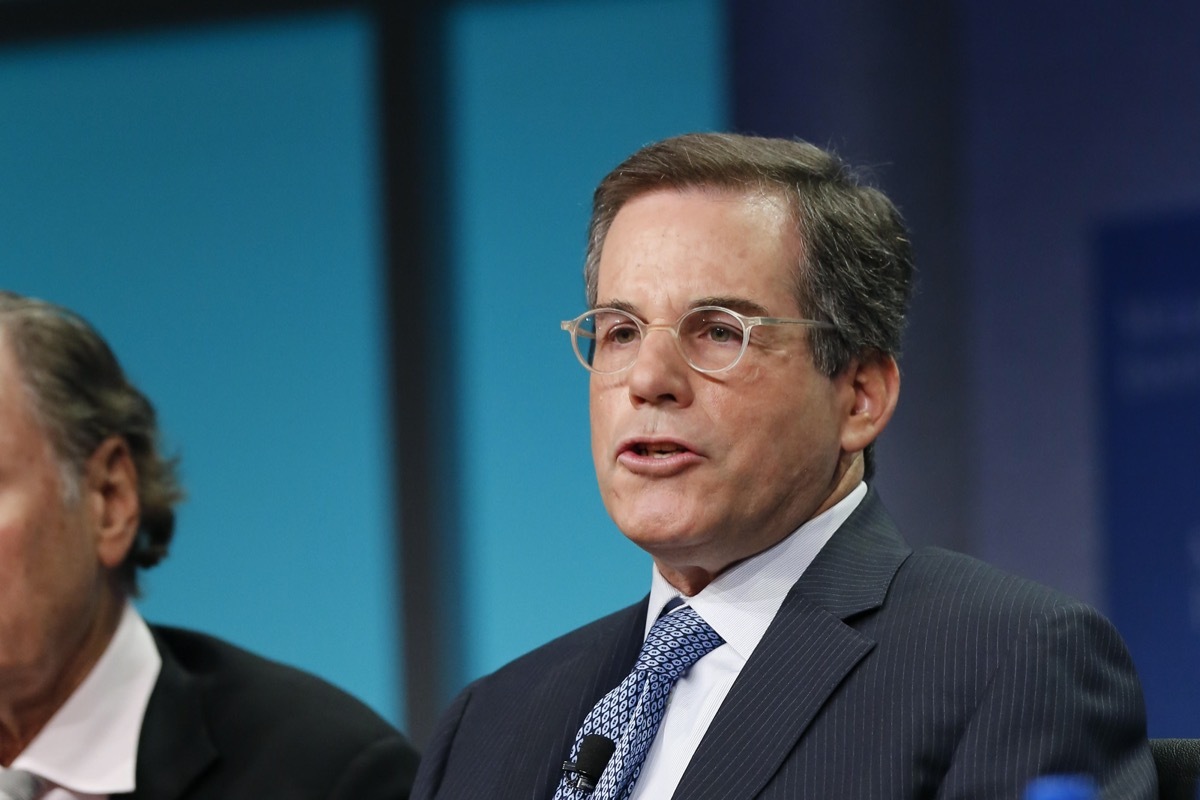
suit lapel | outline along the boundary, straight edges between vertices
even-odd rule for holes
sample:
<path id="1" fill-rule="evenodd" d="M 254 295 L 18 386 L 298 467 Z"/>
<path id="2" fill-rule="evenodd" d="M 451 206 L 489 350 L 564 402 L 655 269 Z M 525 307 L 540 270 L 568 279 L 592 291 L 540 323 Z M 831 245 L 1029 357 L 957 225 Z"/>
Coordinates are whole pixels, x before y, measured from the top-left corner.
<path id="1" fill-rule="evenodd" d="M 825 703 L 848 675 L 876 644 L 844 622 L 852 616 L 880 607 L 896 570 L 911 551 L 900 538 L 873 490 L 830 540 L 791 591 L 756 649 L 746 664 L 697 749 L 675 793 L 675 798 L 718 798 L 728 800 L 754 797 L 777 771 Z"/>
<path id="2" fill-rule="evenodd" d="M 577 733 L 587 715 L 601 698 L 622 681 L 635 665 L 643 641 L 648 597 L 613 616 L 613 624 L 598 632 L 593 641 L 583 644 L 571 658 L 552 668 L 539 681 L 539 685 L 527 701 L 531 708 L 562 708 L 564 703 L 563 692 L 567 693 L 568 713 L 562 717 L 561 729 L 539 723 L 530 732 L 531 737 L 542 731 L 550 734 L 543 747 L 532 747 L 528 740 L 515 743 L 518 749 L 513 758 L 531 755 L 538 760 L 538 765 L 549 764 L 551 768 L 543 774 L 541 792 L 535 797 L 553 797 L 561 777 L 561 764 L 568 759 Z"/>
<path id="3" fill-rule="evenodd" d="M 183 795 L 190 785 L 219 757 L 203 716 L 202 691 L 195 678 L 184 670 L 157 633 L 154 638 L 162 659 L 162 668 L 149 702 L 143 723 L 138 745 L 135 792 L 127 796 L 135 800 L 175 800 Z"/>

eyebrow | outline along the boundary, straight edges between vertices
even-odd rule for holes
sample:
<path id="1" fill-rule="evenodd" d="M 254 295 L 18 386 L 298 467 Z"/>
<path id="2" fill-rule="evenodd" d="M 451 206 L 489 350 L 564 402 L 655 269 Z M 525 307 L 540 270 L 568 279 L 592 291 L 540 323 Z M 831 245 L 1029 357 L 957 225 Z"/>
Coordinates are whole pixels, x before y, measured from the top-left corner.
<path id="1" fill-rule="evenodd" d="M 692 301 L 688 306 L 689 310 L 705 306 L 720 306 L 747 316 L 768 316 L 767 309 L 759 304 L 746 298 L 730 296 L 706 296 Z M 624 312 L 632 316 L 644 319 L 636 304 L 617 299 L 613 299 L 597 307 L 612 308 Z"/>
<path id="2" fill-rule="evenodd" d="M 720 306 L 740 313 L 747 316 L 768 316 L 767 308 L 747 298 L 727 296 L 708 296 L 694 301 L 689 307 L 694 308 L 704 306 Z"/>

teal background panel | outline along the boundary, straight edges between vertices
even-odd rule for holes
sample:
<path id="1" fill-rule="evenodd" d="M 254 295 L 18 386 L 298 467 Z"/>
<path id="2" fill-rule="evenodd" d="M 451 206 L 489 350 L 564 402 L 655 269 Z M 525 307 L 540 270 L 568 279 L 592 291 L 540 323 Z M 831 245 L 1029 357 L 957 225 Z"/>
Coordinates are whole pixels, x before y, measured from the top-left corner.
<path id="1" fill-rule="evenodd" d="M 457 384 L 463 388 L 459 405 L 461 456 L 463 629 L 465 682 L 568 630 L 640 599 L 649 589 L 651 560 L 614 528 L 599 499 L 591 458 L 587 408 L 588 375 L 575 359 L 558 323 L 584 310 L 582 265 L 592 189 L 605 173 L 641 145 L 674 133 L 725 128 L 727 122 L 726 71 L 722 5 L 714 0 L 578 1 L 557 3 L 463 4 L 450 9 L 447 25 L 448 146 L 453 206 L 451 221 L 457 286 L 446 319 L 459 333 Z"/>
<path id="2" fill-rule="evenodd" d="M 9 45 L 0 58 L 0 286 L 61 303 L 84 314 L 108 338 L 131 376 L 156 404 L 169 442 L 180 454 L 188 498 L 180 508 L 175 546 L 168 561 L 145 575 L 141 610 L 152 621 L 196 627 L 314 672 L 352 691 L 394 722 L 403 718 L 397 625 L 383 312 L 373 33 L 369 21 L 356 12 L 326 12 L 261 21 L 150 30 Z"/>

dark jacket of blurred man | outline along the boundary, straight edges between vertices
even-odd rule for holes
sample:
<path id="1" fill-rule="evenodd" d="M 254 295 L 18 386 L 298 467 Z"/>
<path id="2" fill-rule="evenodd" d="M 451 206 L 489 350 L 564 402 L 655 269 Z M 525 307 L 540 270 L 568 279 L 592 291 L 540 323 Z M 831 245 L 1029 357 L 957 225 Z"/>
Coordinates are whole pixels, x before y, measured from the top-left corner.
<path id="1" fill-rule="evenodd" d="M 146 625 L 129 600 L 137 594 L 137 571 L 157 564 L 168 552 L 180 490 L 173 463 L 161 454 L 155 413 L 149 401 L 130 383 L 104 340 L 76 314 L 45 302 L 0 291 L 0 765 L 15 778 L 33 780 L 36 794 L 50 800 L 120 796 L 158 800 L 264 798 L 401 800 L 408 797 L 417 757 L 403 736 L 362 703 L 320 679 L 196 632 Z"/>
<path id="2" fill-rule="evenodd" d="M 908 236 L 896 207 L 831 153 L 800 141 L 696 133 L 649 144 L 612 170 L 595 191 L 585 270 L 588 311 L 562 324 L 589 373 L 592 454 L 602 500 L 620 532 L 651 555 L 654 566 L 648 598 L 541 647 L 466 688 L 447 712 L 423 756 L 415 798 L 514 800 L 831 800 L 1017 800 L 1036 775 L 1082 772 L 1110 799 L 1156 798 L 1141 688 L 1124 644 L 1107 620 L 1080 602 L 947 550 L 907 546 L 872 483 L 872 446 L 892 417 L 899 395 L 898 351 L 914 274 Z M 660 687 L 682 672 L 664 704 Z M 652 687 L 635 704 L 629 685 Z M 610 750 L 587 749 L 585 741 L 610 743 Z"/>

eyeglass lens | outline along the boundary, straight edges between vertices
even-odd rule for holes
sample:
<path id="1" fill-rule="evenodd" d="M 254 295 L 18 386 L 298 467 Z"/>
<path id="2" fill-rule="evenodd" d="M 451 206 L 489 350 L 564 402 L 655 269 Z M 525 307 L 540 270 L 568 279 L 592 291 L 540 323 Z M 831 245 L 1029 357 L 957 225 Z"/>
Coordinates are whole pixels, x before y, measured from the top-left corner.
<path id="1" fill-rule="evenodd" d="M 674 327 L 678 344 L 685 358 L 694 366 L 703 370 L 721 370 L 733 364 L 742 352 L 745 328 L 738 318 L 726 312 L 710 309 L 696 309 L 684 315 Z M 601 373 L 617 372 L 630 366 L 636 358 L 640 348 L 644 329 L 651 329 L 626 313 L 613 310 L 605 310 L 587 316 L 577 328 L 576 347 L 593 369 Z"/>

